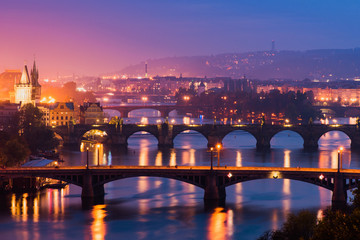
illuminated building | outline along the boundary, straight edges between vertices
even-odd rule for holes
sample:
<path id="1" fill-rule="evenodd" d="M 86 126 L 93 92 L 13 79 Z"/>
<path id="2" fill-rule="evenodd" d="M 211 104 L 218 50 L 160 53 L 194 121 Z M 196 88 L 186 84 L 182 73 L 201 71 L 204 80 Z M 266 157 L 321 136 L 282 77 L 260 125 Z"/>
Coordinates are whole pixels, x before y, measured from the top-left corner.
<path id="1" fill-rule="evenodd" d="M 80 123 L 83 124 L 103 124 L 104 122 L 104 113 L 102 107 L 101 107 L 99 102 L 94 103 L 86 102 L 81 106 L 80 107 Z"/>
<path id="2" fill-rule="evenodd" d="M 30 103 L 34 105 L 40 101 L 41 93 L 41 86 L 38 81 L 39 77 L 39 74 L 34 61 L 34 63 L 30 75 L 29 74 L 28 70 L 27 65 L 24 65 L 24 67 L 20 80 L 15 82 L 14 88 L 15 94 L 15 103 L 21 103 L 21 106 L 25 104 Z"/>
<path id="3" fill-rule="evenodd" d="M 74 106 L 73 102 L 56 102 L 58 103 L 50 104 L 42 104 L 37 107 L 43 112 L 43 116 L 42 119 L 46 126 L 61 126 L 66 125 L 73 124 L 75 120 L 75 115 Z"/>

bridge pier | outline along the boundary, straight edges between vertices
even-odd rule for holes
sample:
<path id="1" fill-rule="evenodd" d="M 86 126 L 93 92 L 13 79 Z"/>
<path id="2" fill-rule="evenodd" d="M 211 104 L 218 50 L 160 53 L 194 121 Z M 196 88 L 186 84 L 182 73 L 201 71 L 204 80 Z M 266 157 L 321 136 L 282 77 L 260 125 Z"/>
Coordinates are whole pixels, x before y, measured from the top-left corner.
<path id="1" fill-rule="evenodd" d="M 85 169 L 85 173 L 83 176 L 83 182 L 81 198 L 82 198 L 82 204 L 84 209 L 89 209 L 93 206 L 94 202 L 96 204 L 100 204 L 104 202 L 104 197 L 105 193 L 103 184 L 94 186 L 92 180 L 92 175 L 89 169 Z"/>
<path id="2" fill-rule="evenodd" d="M 172 134 L 173 126 L 168 124 L 167 122 L 164 123 L 158 126 L 159 135 L 158 138 L 158 147 L 161 148 L 172 148 L 174 144 L 173 145 L 173 141 Z"/>
<path id="3" fill-rule="evenodd" d="M 204 195 L 204 200 L 218 200 L 225 199 L 226 197 L 226 191 L 224 186 L 220 187 L 219 188 L 216 174 L 214 172 L 210 172 L 206 177 L 206 183 Z"/>
<path id="4" fill-rule="evenodd" d="M 318 148 L 318 139 L 316 140 L 313 138 L 306 138 L 302 139 L 304 140 L 303 146 L 304 150 L 313 151 L 317 150 Z"/>
<path id="5" fill-rule="evenodd" d="M 222 146 L 222 141 L 221 137 L 214 135 L 209 135 L 207 139 L 208 140 L 207 147 L 210 148 L 212 147 L 216 148 L 217 143 L 218 144 L 221 144 Z"/>
<path id="6" fill-rule="evenodd" d="M 337 209 L 341 209 L 345 207 L 347 202 L 347 194 L 345 186 L 345 180 L 342 173 L 338 172 L 335 175 L 334 182 L 334 186 L 332 198 L 332 208 Z"/>
<path id="7" fill-rule="evenodd" d="M 259 139 L 257 139 L 256 145 L 256 149 L 259 151 L 269 150 L 270 148 L 270 140 L 268 139 L 266 139 L 263 137 Z"/>
<path id="8" fill-rule="evenodd" d="M 360 149 L 360 138 L 359 140 L 357 139 L 351 139 L 351 150 L 359 151 Z"/>
<path id="9" fill-rule="evenodd" d="M 158 147 L 161 148 L 172 148 L 174 146 L 173 141 L 173 139 L 169 136 L 159 136 L 158 141 Z"/>
<path id="10" fill-rule="evenodd" d="M 86 168 L 85 173 L 83 176 L 83 180 L 82 191 L 81 198 L 84 199 L 94 198 L 94 191 L 92 181 L 92 176 L 89 169 L 87 169 Z"/>
<path id="11" fill-rule="evenodd" d="M 127 145 L 128 145 L 126 136 L 123 134 L 114 134 L 111 139 L 112 145 L 117 146 L 122 146 L 127 147 Z"/>

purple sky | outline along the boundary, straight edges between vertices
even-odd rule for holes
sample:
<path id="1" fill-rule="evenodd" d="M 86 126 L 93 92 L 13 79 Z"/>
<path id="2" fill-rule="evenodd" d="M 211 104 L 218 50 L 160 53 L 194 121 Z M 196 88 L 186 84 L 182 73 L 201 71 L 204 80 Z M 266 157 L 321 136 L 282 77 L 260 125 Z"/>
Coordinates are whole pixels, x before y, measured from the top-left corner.
<path id="1" fill-rule="evenodd" d="M 178 0 L 174 1 L 162 0 L 0 0 L 0 73 L 6 69 L 22 69 L 24 61 L 32 62 L 35 54 L 40 71 L 41 78 L 54 77 L 58 75 L 95 75 L 117 71 L 129 65 L 150 59 L 172 56 L 188 56 L 259 50 L 267 50 L 271 48 L 271 40 L 275 40 L 277 50 L 300 50 L 324 48 L 349 48 L 360 47 L 360 0 L 315 0 L 222 0 L 216 1 Z"/>

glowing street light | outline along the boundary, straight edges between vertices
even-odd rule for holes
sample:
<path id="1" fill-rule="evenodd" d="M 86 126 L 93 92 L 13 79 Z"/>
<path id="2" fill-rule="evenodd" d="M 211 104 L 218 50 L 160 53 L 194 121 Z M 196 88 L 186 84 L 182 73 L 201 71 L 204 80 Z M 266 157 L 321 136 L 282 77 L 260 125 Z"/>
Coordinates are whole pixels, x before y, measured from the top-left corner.
<path id="1" fill-rule="evenodd" d="M 340 171 L 342 168 L 342 153 L 344 148 L 341 146 L 338 151 L 338 171 L 336 172 L 340 172 Z"/>
<path id="2" fill-rule="evenodd" d="M 144 106 L 145 104 L 148 100 L 148 97 L 144 96 L 140 99 L 142 99 Z"/>
<path id="3" fill-rule="evenodd" d="M 217 165 L 219 168 L 220 164 L 220 155 L 221 145 L 219 142 L 216 146 L 216 147 L 218 154 L 218 163 Z"/>
<path id="4" fill-rule="evenodd" d="M 213 152 L 214 148 L 212 147 L 210 147 L 211 159 L 211 172 L 213 169 Z"/>
<path id="5" fill-rule="evenodd" d="M 89 169 L 89 147 L 86 148 L 87 154 L 87 160 L 86 169 Z"/>

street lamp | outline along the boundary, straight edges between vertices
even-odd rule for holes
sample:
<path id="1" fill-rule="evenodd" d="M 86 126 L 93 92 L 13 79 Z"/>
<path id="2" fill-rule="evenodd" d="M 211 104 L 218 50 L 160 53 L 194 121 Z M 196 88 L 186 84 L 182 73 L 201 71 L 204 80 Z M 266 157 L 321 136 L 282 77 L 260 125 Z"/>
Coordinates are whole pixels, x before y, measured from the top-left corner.
<path id="1" fill-rule="evenodd" d="M 86 148 L 87 154 L 87 160 L 86 169 L 89 169 L 89 147 Z"/>
<path id="2" fill-rule="evenodd" d="M 213 152 L 214 148 L 212 147 L 210 147 L 211 159 L 211 172 L 213 169 Z"/>
<path id="3" fill-rule="evenodd" d="M 221 145 L 219 142 L 216 146 L 218 154 L 218 163 L 217 165 L 219 168 L 220 164 L 220 155 Z"/>
<path id="4" fill-rule="evenodd" d="M 97 166 L 99 166 L 100 162 L 100 144 L 99 143 L 96 145 L 97 149 L 97 158 L 98 162 L 97 160 Z"/>
<path id="5" fill-rule="evenodd" d="M 339 173 L 342 168 L 342 157 L 343 147 L 340 147 L 338 151 L 338 171 Z"/>

